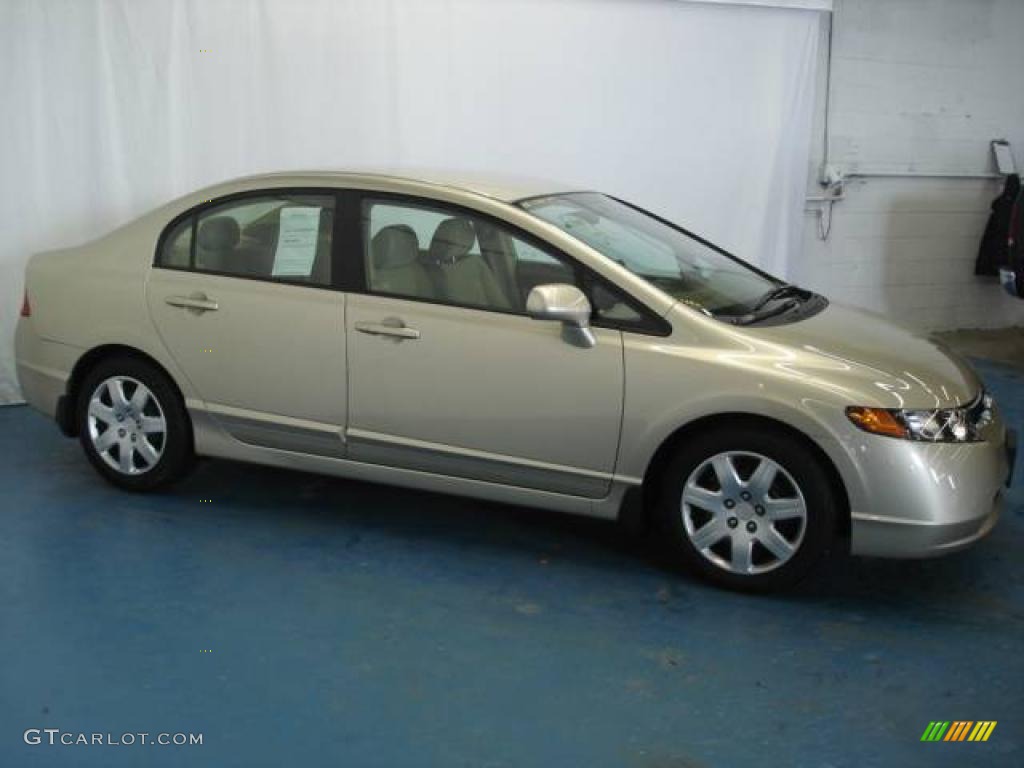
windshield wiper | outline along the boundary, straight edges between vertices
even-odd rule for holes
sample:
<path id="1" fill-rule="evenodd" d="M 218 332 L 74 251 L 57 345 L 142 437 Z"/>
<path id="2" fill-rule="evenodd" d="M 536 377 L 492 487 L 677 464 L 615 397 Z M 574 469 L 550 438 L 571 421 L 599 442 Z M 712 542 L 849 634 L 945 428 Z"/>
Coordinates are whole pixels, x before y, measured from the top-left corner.
<path id="1" fill-rule="evenodd" d="M 721 319 L 734 325 L 748 325 L 773 317 L 786 313 L 798 306 L 799 302 L 791 298 L 790 300 L 775 306 L 755 312 L 748 312 L 742 315 L 721 316 Z"/>
<path id="2" fill-rule="evenodd" d="M 748 312 L 748 315 L 754 315 L 769 303 L 776 300 L 792 296 L 804 300 L 810 298 L 811 292 L 792 284 L 784 284 L 770 290 L 758 299 Z"/>
<path id="3" fill-rule="evenodd" d="M 758 299 L 749 310 L 740 315 L 734 315 L 729 320 L 733 325 L 747 325 L 786 313 L 813 297 L 813 292 L 791 284 L 783 284 L 772 289 Z M 770 303 L 786 297 L 788 300 L 775 306 L 769 307 Z"/>

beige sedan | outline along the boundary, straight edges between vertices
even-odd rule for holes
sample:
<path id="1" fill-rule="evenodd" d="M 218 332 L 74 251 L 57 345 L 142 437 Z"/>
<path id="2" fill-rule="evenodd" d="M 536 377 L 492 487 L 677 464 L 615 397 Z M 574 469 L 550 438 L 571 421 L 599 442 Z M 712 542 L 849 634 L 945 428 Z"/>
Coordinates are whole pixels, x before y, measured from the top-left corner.
<path id="1" fill-rule="evenodd" d="M 997 519 L 1012 459 L 1013 439 L 972 369 L 933 345 L 876 317 L 832 305 L 823 296 L 777 280 L 674 224 L 608 195 L 534 183 L 362 173 L 308 172 L 251 177 L 208 188 L 165 205 L 95 242 L 31 258 L 17 340 L 18 377 L 28 401 L 78 438 L 99 474 L 127 490 L 150 490 L 182 476 L 197 455 L 215 456 L 471 496 L 611 519 L 633 513 L 654 519 L 681 563 L 726 586 L 763 591 L 791 582 L 839 545 L 861 554 L 904 557 L 952 552 L 987 534 Z"/>

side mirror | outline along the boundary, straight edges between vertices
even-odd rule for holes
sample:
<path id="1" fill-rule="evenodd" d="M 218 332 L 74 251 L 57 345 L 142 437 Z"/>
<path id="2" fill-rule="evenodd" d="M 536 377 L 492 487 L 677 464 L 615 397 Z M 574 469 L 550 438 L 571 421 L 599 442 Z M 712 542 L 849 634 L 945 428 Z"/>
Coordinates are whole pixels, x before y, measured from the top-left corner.
<path id="1" fill-rule="evenodd" d="M 596 340 L 589 326 L 592 309 L 587 297 L 577 287 L 567 284 L 547 284 L 534 287 L 527 297 L 526 312 L 532 319 L 562 322 L 563 328 L 563 338 L 574 345 L 589 348 L 596 344 Z"/>

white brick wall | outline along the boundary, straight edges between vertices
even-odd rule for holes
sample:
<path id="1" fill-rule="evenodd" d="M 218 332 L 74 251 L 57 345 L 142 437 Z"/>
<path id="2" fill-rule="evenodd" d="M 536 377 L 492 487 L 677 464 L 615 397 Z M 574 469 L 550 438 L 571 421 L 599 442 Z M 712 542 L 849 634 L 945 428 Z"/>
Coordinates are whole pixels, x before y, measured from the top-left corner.
<path id="1" fill-rule="evenodd" d="M 992 172 L 989 140 L 1004 137 L 1013 142 L 1019 168 L 1024 165 L 1024 0 L 837 0 L 834 17 L 829 161 L 847 172 L 965 173 Z M 817 205 L 808 204 L 802 254 L 790 277 L 839 301 L 878 311 L 921 330 L 979 327 L 991 328 L 1024 323 L 1024 302 L 1007 296 L 992 282 L 973 277 L 973 265 L 991 201 L 1001 188 L 999 181 L 979 179 L 869 177 L 848 182 L 845 200 L 834 204 L 831 233 L 825 242 L 818 237 Z M 818 122 L 809 178 L 816 179 L 823 157 L 824 76 L 819 80 Z M 809 194 L 821 194 L 812 181 Z"/>

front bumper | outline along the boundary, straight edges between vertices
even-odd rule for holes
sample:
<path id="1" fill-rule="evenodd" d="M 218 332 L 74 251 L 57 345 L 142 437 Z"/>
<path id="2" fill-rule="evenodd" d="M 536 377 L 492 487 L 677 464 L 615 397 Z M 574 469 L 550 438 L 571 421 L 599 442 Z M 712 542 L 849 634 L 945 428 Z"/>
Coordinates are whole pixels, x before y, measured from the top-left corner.
<path id="1" fill-rule="evenodd" d="M 1001 490 L 994 497 L 988 511 L 983 516 L 955 522 L 927 522 L 908 520 L 898 520 L 862 515 L 853 517 L 851 531 L 851 553 L 861 555 L 898 558 L 918 558 L 938 556 L 964 549 L 988 534 L 995 525 L 1003 507 L 1004 495 Z"/>
<path id="2" fill-rule="evenodd" d="M 993 528 L 1004 505 L 1005 489 L 1012 471 L 1017 436 L 1000 425 L 991 431 L 984 442 L 964 444 L 926 444 L 868 435 L 855 445 L 859 475 L 871 490 L 860 495 L 861 505 L 851 511 L 851 553 L 859 555 L 906 558 L 938 556 L 965 548 L 986 535 Z"/>

